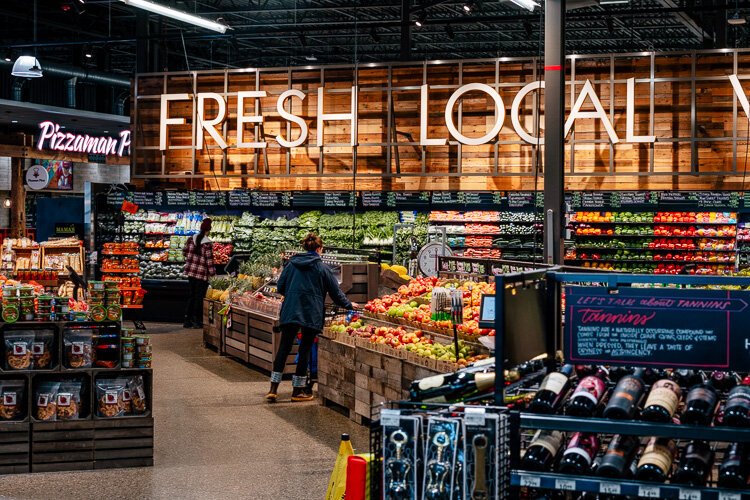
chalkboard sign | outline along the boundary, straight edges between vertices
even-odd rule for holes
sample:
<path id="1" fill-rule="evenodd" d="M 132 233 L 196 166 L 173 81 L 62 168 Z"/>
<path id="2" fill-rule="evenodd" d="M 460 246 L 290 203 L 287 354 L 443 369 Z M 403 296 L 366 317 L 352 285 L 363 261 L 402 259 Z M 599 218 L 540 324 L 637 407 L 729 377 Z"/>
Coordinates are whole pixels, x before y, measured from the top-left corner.
<path id="1" fill-rule="evenodd" d="M 645 205 L 658 205 L 659 199 L 657 192 L 643 191 L 624 191 L 620 192 L 612 193 L 611 197 L 611 201 L 614 205 L 616 198 L 617 202 L 617 206 L 626 209 L 630 207 L 637 207 Z"/>
<path id="2" fill-rule="evenodd" d="M 252 206 L 252 200 L 250 192 L 245 190 L 233 190 L 228 193 L 227 198 L 228 202 L 228 206 L 233 207 L 239 207 L 243 208 Z"/>
<path id="3" fill-rule="evenodd" d="M 512 209 L 532 209 L 538 206 L 543 206 L 543 193 L 527 192 L 507 192 L 506 198 L 507 208 Z"/>
<path id="4" fill-rule="evenodd" d="M 431 196 L 430 192 L 389 192 L 389 199 L 393 199 L 394 206 L 401 207 L 411 207 L 416 208 L 421 207 L 426 208 L 430 206 Z"/>
<path id="5" fill-rule="evenodd" d="M 123 202 L 125 199 L 125 193 L 120 191 L 118 192 L 107 193 L 106 200 L 107 205 L 119 208 L 121 207 Z"/>
<path id="6" fill-rule="evenodd" d="M 463 193 L 453 192 L 446 192 L 436 191 L 432 193 L 431 202 L 434 206 L 447 205 L 455 206 L 456 205 L 462 205 L 464 202 L 464 198 Z"/>
<path id="7" fill-rule="evenodd" d="M 351 192 L 295 192 L 292 201 L 294 207 L 339 208 L 349 208 L 353 207 L 356 201 L 356 194 Z"/>
<path id="8" fill-rule="evenodd" d="M 464 192 L 463 195 L 464 202 L 468 210 L 469 209 L 496 209 L 501 204 L 502 196 L 500 193 L 481 192 Z"/>
<path id="9" fill-rule="evenodd" d="M 697 192 L 698 204 L 699 207 L 709 209 L 737 209 L 740 205 L 740 193 L 736 192 L 723 191 L 721 192 Z"/>
<path id="10" fill-rule="evenodd" d="M 365 208 L 395 208 L 395 201 L 389 192 L 368 191 L 364 191 L 361 193 L 360 202 L 361 206 Z"/>
<path id="11" fill-rule="evenodd" d="M 750 360 L 750 332 L 746 327 L 750 321 L 750 292 L 694 289 L 656 289 L 620 288 L 616 294 L 603 287 L 566 287 L 566 323 L 563 343 L 566 360 L 571 363 L 693 368 L 745 371 Z"/>
<path id="12" fill-rule="evenodd" d="M 291 194 L 288 192 L 262 192 L 254 191 L 251 192 L 252 206 L 259 208 L 290 208 L 292 204 L 291 199 Z"/>
<path id="13" fill-rule="evenodd" d="M 133 192 L 131 197 L 129 195 L 129 200 L 136 204 L 140 206 L 161 206 L 163 201 L 162 192 Z"/>
<path id="14" fill-rule="evenodd" d="M 186 192 L 171 191 L 167 191 L 163 194 L 165 194 L 166 201 L 166 205 L 177 206 L 183 207 L 184 206 L 188 206 L 191 198 L 190 193 Z"/>
<path id="15" fill-rule="evenodd" d="M 221 191 L 195 191 L 191 193 L 191 205 L 203 207 L 204 206 L 220 206 L 222 207 L 226 205 L 226 199 L 225 192 Z"/>

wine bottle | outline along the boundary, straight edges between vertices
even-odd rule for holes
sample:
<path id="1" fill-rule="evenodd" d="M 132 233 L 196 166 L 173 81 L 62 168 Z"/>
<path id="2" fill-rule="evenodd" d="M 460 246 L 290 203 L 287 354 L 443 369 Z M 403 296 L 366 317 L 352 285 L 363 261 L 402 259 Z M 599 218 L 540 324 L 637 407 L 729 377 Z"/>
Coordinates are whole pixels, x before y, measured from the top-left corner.
<path id="1" fill-rule="evenodd" d="M 527 470 L 541 472 L 551 470 L 555 459 L 562 445 L 564 438 L 564 434 L 558 431 L 553 431 L 539 430 L 533 438 L 522 459 L 521 468 Z"/>
<path id="2" fill-rule="evenodd" d="M 556 412 L 561 405 L 571 385 L 571 377 L 575 368 L 571 365 L 564 365 L 559 371 L 548 374 L 542 382 L 534 398 L 529 406 L 529 411 L 536 413 L 551 414 Z"/>
<path id="3" fill-rule="evenodd" d="M 673 464 L 676 453 L 676 447 L 673 441 L 667 438 L 660 438 L 652 437 L 649 441 L 640 458 L 636 471 L 636 478 L 639 480 L 655 482 L 664 482 L 669 477 Z"/>
<path id="4" fill-rule="evenodd" d="M 607 371 L 603 368 L 599 368 L 594 375 L 587 376 L 580 380 L 573 393 L 566 409 L 568 415 L 583 417 L 589 417 L 593 415 L 596 408 L 599 404 L 606 393 L 607 383 Z"/>
<path id="5" fill-rule="evenodd" d="M 590 473 L 593 460 L 596 456 L 599 449 L 599 444 L 598 437 L 594 434 L 576 432 L 571 438 L 564 452 L 558 468 L 560 473 L 581 475 Z"/>
<path id="6" fill-rule="evenodd" d="M 594 375 L 598 371 L 598 367 L 593 365 L 575 365 L 575 369 L 576 375 L 579 379 L 581 379 L 587 376 Z"/>
<path id="7" fill-rule="evenodd" d="M 679 385 L 675 381 L 668 379 L 661 379 L 654 384 L 649 393 L 643 410 L 641 414 L 641 418 L 646 421 L 667 423 L 671 421 L 673 416 L 677 409 L 682 395 L 682 391 Z"/>
<path id="8" fill-rule="evenodd" d="M 725 425 L 739 427 L 750 427 L 750 386 L 746 385 L 738 385 L 729 392 L 724 409 L 723 422 Z"/>
<path id="9" fill-rule="evenodd" d="M 636 437 L 627 435 L 614 435 L 609 443 L 605 453 L 601 459 L 597 471 L 597 475 L 613 478 L 628 478 L 633 476 L 635 472 L 634 468 L 635 464 L 634 459 L 640 443 Z"/>
<path id="10" fill-rule="evenodd" d="M 457 372 L 453 374 L 443 374 L 429 377 L 413 382 L 410 388 L 410 400 L 428 403 L 450 403 L 460 401 L 494 389 L 495 373 L 491 372 L 483 373 Z"/>
<path id="11" fill-rule="evenodd" d="M 685 484 L 696 487 L 705 485 L 713 464 L 713 452 L 708 442 L 696 440 L 687 444 L 681 455 L 678 467 L 673 476 L 672 481 L 681 484 Z"/>
<path id="12" fill-rule="evenodd" d="M 718 393 L 714 387 L 712 380 L 709 380 L 702 384 L 694 386 L 687 392 L 685 403 L 685 409 L 681 417 L 681 423 L 689 425 L 702 425 L 706 426 L 711 424 L 719 401 Z"/>
<path id="13" fill-rule="evenodd" d="M 692 370 L 681 369 L 677 370 L 673 370 L 671 374 L 671 379 L 678 383 L 682 388 L 688 389 L 696 385 L 703 383 L 703 379 L 699 372 Z"/>
<path id="14" fill-rule="evenodd" d="M 625 376 L 632 374 L 633 372 L 632 368 L 625 367 L 619 366 L 612 366 L 609 370 L 609 380 L 616 384 L 619 380 Z"/>
<path id="15" fill-rule="evenodd" d="M 733 443 L 729 445 L 724 453 L 724 458 L 719 468 L 719 472 L 718 483 L 720 487 L 729 488 L 746 488 L 750 477 L 750 462 L 748 452 L 750 449 L 745 443 Z"/>
<path id="16" fill-rule="evenodd" d="M 736 375 L 732 373 L 718 371 L 714 371 L 711 375 L 711 381 L 713 386 L 717 389 L 722 392 L 726 392 L 730 390 L 737 385 L 738 381 Z"/>
<path id="17" fill-rule="evenodd" d="M 603 413 L 604 418 L 624 420 L 633 418 L 637 410 L 645 390 L 645 384 L 643 379 L 644 369 L 639 368 L 631 375 L 627 375 L 620 379 L 615 388 Z"/>

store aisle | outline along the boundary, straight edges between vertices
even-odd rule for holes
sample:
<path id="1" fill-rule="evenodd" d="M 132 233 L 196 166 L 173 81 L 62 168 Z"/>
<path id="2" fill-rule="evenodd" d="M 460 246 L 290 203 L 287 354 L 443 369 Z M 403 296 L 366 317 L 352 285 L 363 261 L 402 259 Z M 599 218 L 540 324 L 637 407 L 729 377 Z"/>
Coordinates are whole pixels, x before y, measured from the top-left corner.
<path id="1" fill-rule="evenodd" d="M 155 466 L 150 468 L 0 476 L 0 498 L 37 499 L 165 498 L 176 499 L 212 499 L 243 498 L 257 500 L 317 500 L 324 497 L 327 480 L 334 462 L 341 432 L 350 432 L 355 448 L 368 451 L 368 432 L 336 412 L 313 403 L 290 403 L 291 383 L 285 382 L 282 392 L 282 401 L 274 405 L 264 404 L 263 397 L 267 388 L 267 377 L 202 347 L 200 330 L 186 331 L 167 325 L 150 325 L 154 347 L 154 388 L 156 429 Z"/>

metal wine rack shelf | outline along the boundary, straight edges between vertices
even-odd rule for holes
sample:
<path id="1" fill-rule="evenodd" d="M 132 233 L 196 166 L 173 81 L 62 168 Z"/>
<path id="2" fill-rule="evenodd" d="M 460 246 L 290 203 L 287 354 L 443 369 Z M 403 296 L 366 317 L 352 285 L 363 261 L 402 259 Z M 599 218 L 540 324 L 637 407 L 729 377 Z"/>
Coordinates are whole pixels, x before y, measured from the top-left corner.
<path id="1" fill-rule="evenodd" d="M 514 467 L 510 477 L 511 486 L 629 496 L 644 498 L 656 498 L 686 500 L 737 500 L 750 498 L 750 489 L 724 489 L 708 487 L 698 488 L 684 485 L 666 484 L 611 478 L 602 478 L 543 472 L 522 471 Z M 750 429 L 731 427 L 712 427 L 688 425 L 663 424 L 649 422 L 595 418 L 582 418 L 559 415 L 543 415 L 518 412 L 513 420 L 520 429 L 539 429 L 614 435 L 615 434 L 724 442 L 750 442 Z M 513 464 L 521 463 L 514 459 Z"/>
<path id="2" fill-rule="evenodd" d="M 630 480 L 621 480 L 605 478 L 571 476 L 565 474 L 512 471 L 511 476 L 511 485 L 517 487 L 525 487 L 565 491 L 587 492 L 599 494 L 614 495 L 620 495 L 630 497 L 671 499 L 680 500 L 740 500 L 750 495 L 750 490 L 735 490 L 712 488 L 697 488 L 681 485 L 659 484 Z"/>

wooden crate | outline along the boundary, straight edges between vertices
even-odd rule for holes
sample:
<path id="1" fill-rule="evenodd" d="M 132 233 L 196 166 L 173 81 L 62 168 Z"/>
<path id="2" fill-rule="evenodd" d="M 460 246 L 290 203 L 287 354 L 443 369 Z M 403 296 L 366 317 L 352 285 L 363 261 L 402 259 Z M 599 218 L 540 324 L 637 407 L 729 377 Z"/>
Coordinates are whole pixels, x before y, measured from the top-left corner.
<path id="1" fill-rule="evenodd" d="M 2 422 L 0 425 L 0 474 L 26 473 L 30 472 L 30 422 Z"/>
<path id="2" fill-rule="evenodd" d="M 31 422 L 31 472 L 45 472 L 94 469 L 94 420 L 73 420 L 71 421 L 47 422 Z"/>
<path id="3" fill-rule="evenodd" d="M 203 304 L 203 338 L 204 346 L 210 346 L 221 352 L 222 332 L 222 316 L 218 314 L 223 306 L 221 302 L 212 300 L 204 299 Z"/>
<path id="4" fill-rule="evenodd" d="M 380 272 L 380 268 L 378 264 L 364 263 L 359 263 L 355 264 L 342 264 L 341 269 L 342 274 L 340 288 L 347 296 L 351 301 L 364 303 L 378 296 L 378 291 Z"/>
<path id="5" fill-rule="evenodd" d="M 94 421 L 94 469 L 101 469 L 125 467 L 140 467 L 153 465 L 154 421 L 152 417 L 128 417 L 115 419 L 100 419 Z"/>
<path id="6" fill-rule="evenodd" d="M 223 353 L 241 360 L 245 362 L 249 362 L 248 353 L 248 312 L 232 306 L 230 314 L 232 324 L 222 330 L 221 343 L 223 349 Z"/>

